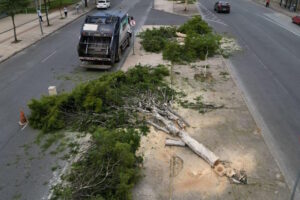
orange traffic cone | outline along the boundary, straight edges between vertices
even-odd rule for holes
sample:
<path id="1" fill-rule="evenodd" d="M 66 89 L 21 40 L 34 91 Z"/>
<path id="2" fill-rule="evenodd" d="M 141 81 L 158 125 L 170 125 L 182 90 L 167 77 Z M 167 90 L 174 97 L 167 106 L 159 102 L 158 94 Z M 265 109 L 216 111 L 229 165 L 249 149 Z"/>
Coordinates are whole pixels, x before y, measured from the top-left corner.
<path id="1" fill-rule="evenodd" d="M 20 118 L 19 125 L 22 126 L 26 125 L 27 123 L 27 119 L 26 118 L 23 110 L 20 110 Z"/>

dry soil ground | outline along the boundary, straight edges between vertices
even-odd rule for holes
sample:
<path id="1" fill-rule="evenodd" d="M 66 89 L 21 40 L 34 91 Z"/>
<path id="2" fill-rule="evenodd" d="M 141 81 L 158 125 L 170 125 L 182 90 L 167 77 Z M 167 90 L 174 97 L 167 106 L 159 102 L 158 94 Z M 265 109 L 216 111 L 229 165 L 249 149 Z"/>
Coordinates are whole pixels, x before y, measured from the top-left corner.
<path id="1" fill-rule="evenodd" d="M 204 144 L 222 159 L 230 162 L 233 167 L 246 170 L 248 177 L 248 185 L 238 185 L 230 184 L 226 177 L 218 177 L 207 163 L 186 147 L 165 147 L 165 139 L 172 137 L 162 132 L 152 128 L 150 133 L 143 138 L 139 152 L 144 158 L 143 172 L 144 176 L 134 189 L 133 194 L 135 200 L 155 200 L 176 199 L 184 200 L 207 199 L 230 199 L 277 200 L 288 199 L 289 191 L 282 175 L 275 161 L 271 155 L 260 133 L 260 129 L 256 125 L 244 101 L 241 93 L 228 72 L 226 61 L 220 56 L 216 56 L 205 61 L 201 61 L 187 65 L 174 65 L 172 74 L 173 78 L 173 87 L 187 95 L 183 100 L 193 101 L 197 97 L 202 96 L 204 102 L 224 106 L 226 107 L 202 114 L 195 110 L 183 108 L 178 105 L 174 105 L 175 109 L 190 123 L 191 127 L 187 128 L 187 132 L 198 141 Z M 123 67 L 125 71 L 136 64 L 140 63 L 154 66 L 158 64 L 164 64 L 171 70 L 170 63 L 163 60 L 161 54 L 155 54 L 144 52 L 137 38 L 135 45 L 135 56 L 131 52 Z M 230 39 L 228 44 L 222 45 L 228 48 L 231 44 L 238 49 Z M 206 70 L 206 78 L 202 78 L 205 71 L 205 65 L 209 65 Z M 143 28 L 152 28 L 148 26 Z"/>

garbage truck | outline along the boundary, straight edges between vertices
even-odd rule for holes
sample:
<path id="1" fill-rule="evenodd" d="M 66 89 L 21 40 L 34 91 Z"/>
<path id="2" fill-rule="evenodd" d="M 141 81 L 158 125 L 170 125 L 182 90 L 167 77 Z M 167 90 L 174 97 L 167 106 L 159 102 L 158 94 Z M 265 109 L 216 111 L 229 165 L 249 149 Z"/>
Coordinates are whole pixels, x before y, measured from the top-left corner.
<path id="1" fill-rule="evenodd" d="M 130 45 L 132 32 L 131 34 L 130 20 L 134 19 L 126 13 L 121 11 L 106 13 L 108 12 L 99 12 L 90 16 L 87 16 L 81 29 L 78 47 L 78 54 L 81 61 L 83 67 L 92 68 L 103 68 L 108 65 L 110 67 L 120 60 L 122 52 Z"/>

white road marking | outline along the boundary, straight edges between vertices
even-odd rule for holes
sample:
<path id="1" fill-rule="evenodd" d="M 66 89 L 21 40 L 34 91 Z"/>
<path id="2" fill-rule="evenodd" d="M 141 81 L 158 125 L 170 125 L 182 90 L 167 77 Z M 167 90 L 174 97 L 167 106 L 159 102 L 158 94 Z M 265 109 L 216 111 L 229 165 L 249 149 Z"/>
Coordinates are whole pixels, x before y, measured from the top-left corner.
<path id="1" fill-rule="evenodd" d="M 229 26 L 220 20 L 214 13 L 209 10 L 203 5 L 199 2 L 197 4 L 197 8 L 200 14 L 204 20 L 209 21 L 216 23 L 221 24 L 225 26 Z"/>
<path id="2" fill-rule="evenodd" d="M 22 127 L 21 131 L 23 131 L 27 126 L 29 122 L 28 122 Z"/>
<path id="3" fill-rule="evenodd" d="M 53 52 L 48 56 L 41 61 L 41 63 L 44 63 L 46 61 L 57 52 L 55 51 Z"/>

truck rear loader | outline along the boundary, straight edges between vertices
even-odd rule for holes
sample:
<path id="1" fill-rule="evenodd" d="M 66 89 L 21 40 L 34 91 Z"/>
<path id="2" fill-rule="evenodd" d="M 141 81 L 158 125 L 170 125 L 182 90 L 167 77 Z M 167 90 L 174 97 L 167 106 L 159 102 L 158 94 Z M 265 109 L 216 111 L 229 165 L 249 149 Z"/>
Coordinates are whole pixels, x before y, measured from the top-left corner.
<path id="1" fill-rule="evenodd" d="M 118 12 L 112 13 L 99 12 L 91 16 L 87 16 L 81 30 L 81 33 L 78 46 L 78 51 L 79 59 L 84 63 L 89 63 L 89 65 L 83 66 L 90 68 L 101 68 L 101 63 L 105 63 L 109 62 L 110 66 L 114 65 L 114 63 L 119 61 L 122 53 L 130 44 L 131 40 L 131 29 L 129 21 L 132 18 L 127 15 L 129 14 L 119 11 Z"/>

